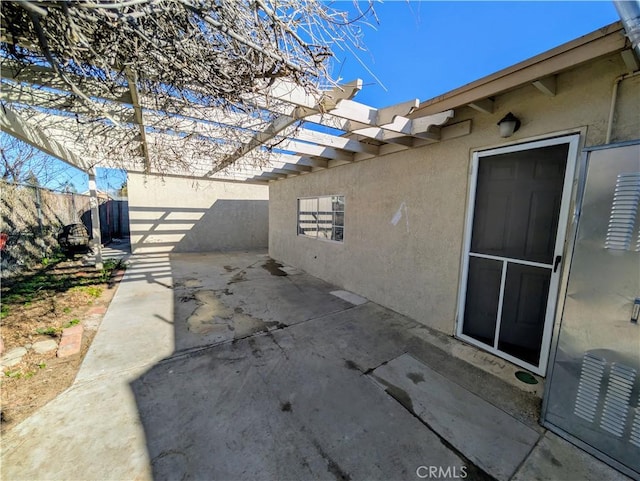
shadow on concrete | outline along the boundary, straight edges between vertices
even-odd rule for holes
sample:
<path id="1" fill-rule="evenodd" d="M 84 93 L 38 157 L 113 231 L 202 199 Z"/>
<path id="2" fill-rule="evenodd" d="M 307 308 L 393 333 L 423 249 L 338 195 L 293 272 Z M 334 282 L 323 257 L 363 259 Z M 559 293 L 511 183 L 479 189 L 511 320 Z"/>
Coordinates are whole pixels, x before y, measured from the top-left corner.
<path id="1" fill-rule="evenodd" d="M 586 461 L 560 441 L 545 438 L 533 447 L 544 431 L 536 424 L 539 399 L 451 355 L 460 346 L 451 338 L 369 301 L 355 305 L 331 294 L 335 287 L 255 251 L 208 254 L 135 254 L 71 387 L 2 437 L 2 479 L 184 480 L 408 480 L 437 469 L 438 479 L 462 479 L 476 480 L 581 479 L 623 479 L 609 468 Z"/>
<path id="2" fill-rule="evenodd" d="M 424 424 L 412 408 L 407 392 L 379 381 L 372 373 L 379 367 L 408 352 L 438 366 L 447 356 L 416 337 L 411 331 L 421 327 L 416 322 L 369 302 L 356 306 L 331 294 L 335 287 L 292 268 L 279 265 L 263 253 L 246 253 L 172 254 L 168 262 L 149 257 L 131 272 L 130 281 L 143 278 L 172 292 L 171 315 L 155 315 L 173 334 L 173 351 L 130 382 L 144 432 L 152 479 L 215 479 L 219 480 L 264 479 L 304 479 L 372 480 L 416 479 L 416 467 L 423 465 L 465 469 L 468 479 L 494 479 L 477 460 L 469 458 Z M 466 381 L 477 384 L 482 376 L 467 367 Z M 512 475 L 521 458 L 500 468 Z M 466 368 L 454 363 L 443 370 Z M 500 388 L 483 386 L 491 395 Z M 529 437 L 535 442 L 537 434 L 529 429 Z M 513 411 L 518 410 L 517 400 L 511 399 Z"/>

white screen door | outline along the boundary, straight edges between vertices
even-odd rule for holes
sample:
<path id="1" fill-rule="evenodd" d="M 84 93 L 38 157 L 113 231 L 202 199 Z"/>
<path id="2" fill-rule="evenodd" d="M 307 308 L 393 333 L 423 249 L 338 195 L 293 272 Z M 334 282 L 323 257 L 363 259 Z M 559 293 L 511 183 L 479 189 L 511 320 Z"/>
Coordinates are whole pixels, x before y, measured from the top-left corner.
<path id="1" fill-rule="evenodd" d="M 560 272 L 579 135 L 573 135 L 474 153 L 461 289 L 457 335 L 463 339 L 541 375 L 545 373 L 558 290 Z"/>

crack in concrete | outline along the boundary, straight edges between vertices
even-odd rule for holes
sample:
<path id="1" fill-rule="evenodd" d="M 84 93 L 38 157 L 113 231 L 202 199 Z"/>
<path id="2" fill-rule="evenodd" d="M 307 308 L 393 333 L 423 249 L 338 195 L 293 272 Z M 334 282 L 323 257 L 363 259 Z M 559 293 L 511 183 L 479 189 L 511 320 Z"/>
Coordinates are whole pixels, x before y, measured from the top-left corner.
<path id="1" fill-rule="evenodd" d="M 285 358 L 285 359 L 289 360 L 290 359 L 288 354 L 286 350 L 280 345 L 275 337 L 272 332 L 273 331 L 266 331 L 266 336 L 270 338 L 275 345 L 280 349 Z"/>
<path id="2" fill-rule="evenodd" d="M 345 472 L 337 462 L 329 455 L 325 451 L 320 444 L 316 439 L 312 439 L 311 441 L 314 446 L 327 463 L 327 470 L 334 476 L 337 481 L 351 481 L 351 476 Z"/>
<path id="3" fill-rule="evenodd" d="M 272 330 L 264 329 L 244 335 L 239 335 L 231 339 L 224 340 L 194 347 L 177 350 L 172 353 L 168 356 L 162 359 L 152 359 L 134 366 L 109 372 L 78 381 L 68 388 L 69 390 L 74 389 L 83 385 L 99 381 L 105 378 L 110 378 L 116 375 L 124 374 L 145 368 L 149 366 L 161 365 L 175 361 L 196 356 L 204 353 L 226 344 L 233 344 L 276 331 L 283 330 L 310 322 L 321 320 L 324 318 L 335 315 L 340 312 L 344 312 L 352 309 L 356 309 L 363 306 L 351 306 L 340 311 L 332 312 L 315 317 L 310 318 L 291 325 L 287 325 L 280 323 Z M 385 361 L 379 365 L 364 372 L 361 374 L 368 374 L 390 361 Z"/>
<path id="4" fill-rule="evenodd" d="M 172 449 L 163 451 L 152 459 L 151 462 L 152 470 L 154 471 L 158 470 L 157 465 L 161 463 L 167 465 L 168 471 L 175 476 L 177 468 L 181 472 L 182 476 L 179 478 L 172 478 L 175 479 L 180 479 L 180 481 L 187 479 L 188 473 L 187 467 L 189 462 L 189 458 L 187 454 L 180 450 L 176 450 Z"/>
<path id="5" fill-rule="evenodd" d="M 414 410 L 411 398 L 406 391 L 371 373 L 372 380 L 387 387 L 383 390 L 410 413 L 415 418 L 430 431 L 434 434 L 445 447 L 462 460 L 467 468 L 467 475 L 466 479 L 470 481 L 497 481 L 496 479 L 477 465 L 433 428 L 430 424 L 423 420 Z"/>

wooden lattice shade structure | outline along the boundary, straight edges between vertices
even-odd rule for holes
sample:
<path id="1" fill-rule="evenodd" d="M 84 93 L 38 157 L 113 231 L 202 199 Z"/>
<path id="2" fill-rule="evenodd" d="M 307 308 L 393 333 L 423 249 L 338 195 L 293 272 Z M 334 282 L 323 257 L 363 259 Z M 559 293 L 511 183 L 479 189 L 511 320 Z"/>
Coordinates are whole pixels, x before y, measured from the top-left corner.
<path id="1" fill-rule="evenodd" d="M 1 129 L 87 172 L 96 167 L 118 167 L 133 172 L 255 182 L 265 182 L 358 161 L 468 133 L 469 124 L 442 127 L 453 117 L 453 110 L 410 119 L 409 115 L 419 105 L 418 99 L 379 109 L 352 100 L 363 84 L 360 80 L 341 84 L 327 77 L 325 60 L 332 52 L 327 32 L 335 13 L 325 9 L 320 18 L 303 17 L 325 23 L 324 35 L 293 28 L 289 10 L 278 8 L 267 1 L 235 2 L 129 0 L 118 2 L 2 2 L 1 100 L 0 121 Z M 316 1 L 290 1 L 289 8 L 303 6 L 307 13 L 324 7 Z M 263 26 L 265 18 L 275 26 L 273 31 Z M 353 33 L 339 33 L 347 39 L 353 40 Z M 303 42 L 300 31 L 306 32 L 308 40 Z M 327 44 L 313 43 L 327 37 Z M 154 30 L 159 37 L 148 37 Z M 236 9 L 247 15 L 238 17 Z"/>

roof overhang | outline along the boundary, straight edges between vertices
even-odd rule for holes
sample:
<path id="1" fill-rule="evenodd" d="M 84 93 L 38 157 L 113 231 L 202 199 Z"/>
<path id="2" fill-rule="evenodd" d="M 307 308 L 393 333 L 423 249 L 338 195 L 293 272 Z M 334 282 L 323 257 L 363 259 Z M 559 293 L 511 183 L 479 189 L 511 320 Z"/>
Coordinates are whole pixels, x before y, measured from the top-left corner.
<path id="1" fill-rule="evenodd" d="M 524 61 L 439 96 L 422 102 L 411 116 L 423 116 L 447 110 L 468 106 L 480 111 L 491 112 L 493 107 L 493 97 L 515 89 L 527 84 L 532 84 L 549 95 L 555 94 L 555 75 L 595 59 L 629 50 L 631 46 L 625 35 L 625 30 L 620 22 L 616 22 Z"/>

